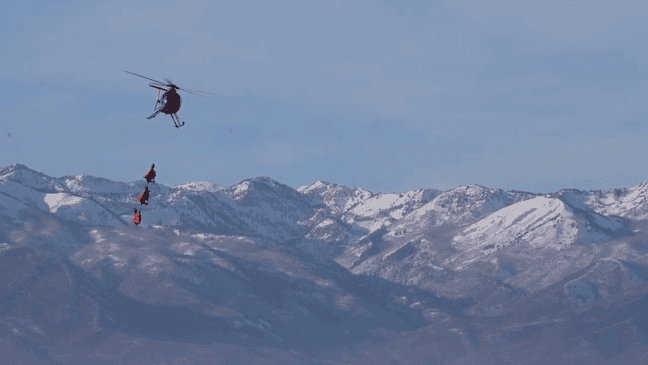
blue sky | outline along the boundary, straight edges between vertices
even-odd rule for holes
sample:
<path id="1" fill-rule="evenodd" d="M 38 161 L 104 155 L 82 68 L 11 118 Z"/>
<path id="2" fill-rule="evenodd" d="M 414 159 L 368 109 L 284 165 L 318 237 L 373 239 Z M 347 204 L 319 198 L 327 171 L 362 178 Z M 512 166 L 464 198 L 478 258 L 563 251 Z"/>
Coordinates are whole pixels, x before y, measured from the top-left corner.
<path id="1" fill-rule="evenodd" d="M 154 162 L 159 182 L 169 186 L 200 180 L 229 186 L 249 177 L 268 176 L 295 188 L 321 180 L 385 192 L 431 187 L 443 189 L 465 184 L 548 193 L 562 188 L 597 189 L 629 186 L 647 179 L 648 85 L 648 1 L 602 1 L 590 3 L 555 3 L 551 1 L 222 1 L 179 1 L 101 2 L 83 1 L 11 2 L 0 12 L 0 81 L 4 89 L 0 133 L 0 166 L 18 162 L 52 176 L 87 174 L 123 181 L 138 180 Z M 149 120 L 157 93 L 146 80 L 124 73 L 122 69 L 160 80 L 166 77 L 182 87 L 218 94 L 209 98 L 185 94 L 179 115 L 187 124 L 178 131 L 166 114 Z"/>

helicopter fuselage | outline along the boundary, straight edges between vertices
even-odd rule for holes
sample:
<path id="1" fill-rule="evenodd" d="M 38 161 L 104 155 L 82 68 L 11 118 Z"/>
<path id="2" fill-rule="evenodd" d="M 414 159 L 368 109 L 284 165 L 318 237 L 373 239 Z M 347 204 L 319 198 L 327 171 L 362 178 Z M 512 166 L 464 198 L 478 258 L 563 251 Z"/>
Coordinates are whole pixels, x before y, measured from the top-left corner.
<path id="1" fill-rule="evenodd" d="M 171 115 L 177 113 L 181 106 L 181 97 L 173 87 L 168 90 L 157 87 L 150 85 L 166 92 L 159 98 L 158 102 L 160 105 L 160 112 Z"/>

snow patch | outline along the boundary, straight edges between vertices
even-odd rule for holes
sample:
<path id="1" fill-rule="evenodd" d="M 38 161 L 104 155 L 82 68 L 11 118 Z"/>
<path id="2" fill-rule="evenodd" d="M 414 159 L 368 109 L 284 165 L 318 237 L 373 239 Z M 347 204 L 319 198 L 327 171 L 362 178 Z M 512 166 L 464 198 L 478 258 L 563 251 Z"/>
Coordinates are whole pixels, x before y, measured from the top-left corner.
<path id="1" fill-rule="evenodd" d="M 234 192 L 233 193 L 238 195 L 244 193 L 248 191 L 250 186 L 249 182 L 244 182 L 235 186 Z"/>
<path id="2" fill-rule="evenodd" d="M 45 194 L 44 201 L 47 205 L 50 213 L 55 213 L 62 207 L 75 205 L 80 203 L 85 199 L 76 196 L 72 196 L 66 193 L 56 193 L 54 194 Z"/>
<path id="3" fill-rule="evenodd" d="M 323 227 L 331 225 L 335 225 L 337 223 L 331 219 L 325 219 L 324 221 L 317 225 L 317 227 Z"/>
<path id="4" fill-rule="evenodd" d="M 214 193 L 222 191 L 227 188 L 224 186 L 207 182 L 191 182 L 184 184 L 180 185 L 176 185 L 173 187 L 181 190 L 202 191 L 206 191 Z"/>
<path id="5" fill-rule="evenodd" d="M 93 230 L 90 232 L 93 237 L 97 243 L 99 243 L 105 240 L 97 230 Z"/>

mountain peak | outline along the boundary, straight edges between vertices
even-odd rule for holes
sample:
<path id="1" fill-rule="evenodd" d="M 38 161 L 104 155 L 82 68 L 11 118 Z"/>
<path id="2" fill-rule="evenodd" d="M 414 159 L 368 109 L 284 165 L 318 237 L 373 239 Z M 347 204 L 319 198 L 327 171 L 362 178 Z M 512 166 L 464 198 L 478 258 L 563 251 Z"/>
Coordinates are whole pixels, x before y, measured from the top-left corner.
<path id="1" fill-rule="evenodd" d="M 249 179 L 243 181 L 248 181 L 252 187 L 269 188 L 276 191 L 285 190 L 295 190 L 289 186 L 267 176 L 260 176 L 255 178 Z"/>
<path id="2" fill-rule="evenodd" d="M 323 191 L 332 186 L 334 187 L 338 185 L 336 184 L 335 184 L 320 180 L 316 180 L 313 184 L 306 186 L 302 186 L 296 189 L 298 191 L 303 194 L 309 194 L 315 192 L 319 192 Z"/>
<path id="3" fill-rule="evenodd" d="M 224 193 L 237 201 L 242 202 L 245 197 L 248 201 L 253 196 L 263 196 L 267 197 L 270 196 L 286 198 L 294 198 L 301 195 L 296 190 L 289 186 L 281 183 L 267 176 L 262 176 L 254 178 L 246 179 L 236 184 L 223 189 Z"/>
<path id="4" fill-rule="evenodd" d="M 13 164 L 0 168 L 0 181 L 13 181 L 22 185 L 33 188 L 40 191 L 57 192 L 63 189 L 61 186 L 57 186 L 55 179 L 43 173 L 33 170 L 22 164 Z"/>
<path id="5" fill-rule="evenodd" d="M 470 184 L 468 185 L 462 185 L 449 190 L 447 192 L 456 194 L 460 194 L 475 195 L 482 194 L 487 192 L 494 193 L 503 190 L 495 188 L 489 188 L 481 185 L 475 184 Z"/>
<path id="6" fill-rule="evenodd" d="M 644 189 L 648 188 L 648 181 L 643 181 L 639 183 L 631 187 L 631 188 L 640 189 Z"/>
<path id="7" fill-rule="evenodd" d="M 15 164 L 8 165 L 7 167 L 13 170 L 22 170 L 29 169 L 26 165 L 18 163 L 13 163 Z"/>
<path id="8" fill-rule="evenodd" d="M 47 176 L 43 174 L 26 166 L 26 165 L 18 163 L 13 163 L 15 164 L 8 165 L 1 168 L 0 169 L 0 176 L 9 174 L 13 172 L 22 171 L 26 171 L 31 172 L 35 174 Z"/>
<path id="9" fill-rule="evenodd" d="M 251 178 L 243 180 L 239 183 L 232 186 L 237 186 L 245 183 L 250 184 L 268 184 L 273 186 L 280 185 L 285 185 L 267 176 L 258 176 L 260 177 Z"/>

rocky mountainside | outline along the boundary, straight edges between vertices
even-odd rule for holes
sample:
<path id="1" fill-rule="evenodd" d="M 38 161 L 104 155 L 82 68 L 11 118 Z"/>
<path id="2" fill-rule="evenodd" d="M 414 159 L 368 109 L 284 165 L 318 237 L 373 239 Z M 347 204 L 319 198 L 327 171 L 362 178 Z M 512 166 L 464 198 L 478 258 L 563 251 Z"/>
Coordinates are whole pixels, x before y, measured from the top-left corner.
<path id="1" fill-rule="evenodd" d="M 610 191 L 562 190 L 552 194 L 537 194 L 468 185 L 445 191 L 425 189 L 385 194 L 323 182 L 295 189 L 266 177 L 245 180 L 229 187 L 200 182 L 171 187 L 153 183 L 149 206 L 141 206 L 143 218 L 139 227 L 132 223 L 132 212 L 145 185 L 144 180 L 128 183 L 82 175 L 53 178 L 18 164 L 0 168 L 0 350 L 15 355 L 15 363 L 116 363 L 223 363 L 245 359 L 246 363 L 342 364 L 477 363 L 495 364 L 606 363 L 609 359 L 636 364 L 648 350 L 648 317 L 640 309 L 648 296 L 647 204 L 643 200 L 648 183 Z M 580 338 L 570 342 L 560 338 Z"/>

